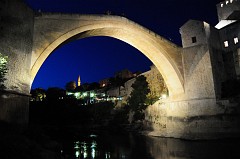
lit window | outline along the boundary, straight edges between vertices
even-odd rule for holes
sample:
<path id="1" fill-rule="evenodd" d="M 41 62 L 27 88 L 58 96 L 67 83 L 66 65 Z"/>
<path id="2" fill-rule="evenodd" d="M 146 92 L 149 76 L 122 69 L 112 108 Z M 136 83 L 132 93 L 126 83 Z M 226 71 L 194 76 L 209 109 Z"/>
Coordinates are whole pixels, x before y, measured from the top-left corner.
<path id="1" fill-rule="evenodd" d="M 222 2 L 221 6 L 222 8 L 224 4 Z"/>
<path id="2" fill-rule="evenodd" d="M 229 2 L 230 1 L 226 1 L 226 6 Z"/>
<path id="3" fill-rule="evenodd" d="M 192 43 L 196 43 L 197 42 L 196 37 L 192 37 Z"/>
<path id="4" fill-rule="evenodd" d="M 235 37 L 234 40 L 234 44 L 237 44 L 239 41 L 238 37 Z"/>
<path id="5" fill-rule="evenodd" d="M 230 0 L 230 3 L 234 2 L 232 1 L 234 0 Z"/>
<path id="6" fill-rule="evenodd" d="M 224 41 L 224 47 L 228 47 L 229 46 L 228 41 Z"/>

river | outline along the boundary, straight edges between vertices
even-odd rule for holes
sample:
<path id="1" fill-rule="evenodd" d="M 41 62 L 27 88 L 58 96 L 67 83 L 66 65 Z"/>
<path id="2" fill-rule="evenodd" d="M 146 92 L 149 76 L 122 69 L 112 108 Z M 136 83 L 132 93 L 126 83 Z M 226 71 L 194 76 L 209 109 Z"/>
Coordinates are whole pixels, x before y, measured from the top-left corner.
<path id="1" fill-rule="evenodd" d="M 191 141 L 169 138 L 151 137 L 133 133 L 114 132 L 114 133 L 109 132 L 105 131 L 90 131 L 86 132 L 76 132 L 72 135 L 67 134 L 59 140 L 63 146 L 62 155 L 67 159 L 181 159 L 240 159 L 240 141 L 235 139 L 214 140 L 206 141 Z"/>

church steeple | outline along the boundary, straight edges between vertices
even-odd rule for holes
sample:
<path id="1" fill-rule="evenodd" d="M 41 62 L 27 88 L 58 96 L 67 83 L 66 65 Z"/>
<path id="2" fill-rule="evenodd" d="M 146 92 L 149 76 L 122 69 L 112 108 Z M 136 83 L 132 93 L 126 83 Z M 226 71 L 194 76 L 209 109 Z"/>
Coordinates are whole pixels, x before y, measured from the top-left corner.
<path id="1" fill-rule="evenodd" d="M 80 76 L 79 74 L 78 81 L 78 86 L 82 85 L 81 84 Z"/>

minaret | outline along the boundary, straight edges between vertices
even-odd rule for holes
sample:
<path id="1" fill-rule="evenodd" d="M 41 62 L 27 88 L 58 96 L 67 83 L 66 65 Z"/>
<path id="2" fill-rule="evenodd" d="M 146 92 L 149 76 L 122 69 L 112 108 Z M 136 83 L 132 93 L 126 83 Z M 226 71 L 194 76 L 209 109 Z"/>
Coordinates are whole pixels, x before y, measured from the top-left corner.
<path id="1" fill-rule="evenodd" d="M 78 81 L 78 86 L 82 85 L 81 84 L 80 76 L 79 74 Z"/>

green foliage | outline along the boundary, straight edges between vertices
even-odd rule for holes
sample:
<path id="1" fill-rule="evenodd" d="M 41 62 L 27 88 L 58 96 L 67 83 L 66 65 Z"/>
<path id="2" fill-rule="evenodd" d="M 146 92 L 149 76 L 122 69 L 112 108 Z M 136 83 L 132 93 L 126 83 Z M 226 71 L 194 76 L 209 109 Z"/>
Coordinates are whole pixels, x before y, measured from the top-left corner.
<path id="1" fill-rule="evenodd" d="M 0 53 L 0 89 L 5 89 L 4 82 L 6 80 L 5 76 L 7 72 L 8 68 L 7 70 L 7 61 L 8 57 L 3 55 Z"/>
<path id="2" fill-rule="evenodd" d="M 76 82 L 75 81 L 71 81 L 67 83 L 65 87 L 66 89 L 66 91 L 73 92 L 74 92 L 74 91 L 76 87 Z"/>
<path id="3" fill-rule="evenodd" d="M 123 124 L 127 124 L 129 123 L 128 118 L 129 111 L 129 107 L 130 106 L 126 105 L 120 109 L 115 109 L 114 112 L 113 120 L 112 118 L 110 125 L 111 123 L 111 127 L 119 126 L 119 125 Z"/>
<path id="4" fill-rule="evenodd" d="M 113 77 L 109 79 L 110 83 L 112 87 L 118 87 L 123 85 L 126 80 L 122 79 L 118 77 L 114 78 Z"/>
<path id="5" fill-rule="evenodd" d="M 65 98 L 66 94 L 65 90 L 57 87 L 52 87 L 48 88 L 46 92 L 46 96 L 47 100 L 53 101 L 60 100 L 63 98 Z"/>
<path id="6" fill-rule="evenodd" d="M 146 101 L 147 106 L 148 105 L 152 105 L 153 104 L 160 99 L 158 98 L 160 97 L 158 97 L 154 95 L 148 95 Z"/>
<path id="7" fill-rule="evenodd" d="M 33 101 L 41 101 L 45 100 L 46 96 L 46 90 L 45 90 L 41 88 L 37 88 L 33 90 L 31 90 L 31 94 L 33 96 L 31 96 Z"/>
<path id="8" fill-rule="evenodd" d="M 133 90 L 130 95 L 130 98 L 128 99 L 128 103 L 130 107 L 131 110 L 136 111 L 141 111 L 146 109 L 147 105 L 145 103 L 147 98 L 147 94 L 151 91 L 150 90 L 148 86 L 148 82 L 146 81 L 146 77 L 142 76 L 138 76 L 136 79 L 136 80 L 132 85 Z"/>
<path id="9" fill-rule="evenodd" d="M 139 76 L 135 79 L 137 80 L 132 84 L 133 91 L 132 91 L 128 100 L 128 103 L 131 110 L 135 113 L 134 118 L 135 120 L 142 119 L 144 114 L 141 112 L 147 108 L 146 99 L 147 101 L 147 95 L 150 91 L 149 86 L 148 88 L 148 83 L 145 76 Z"/>

